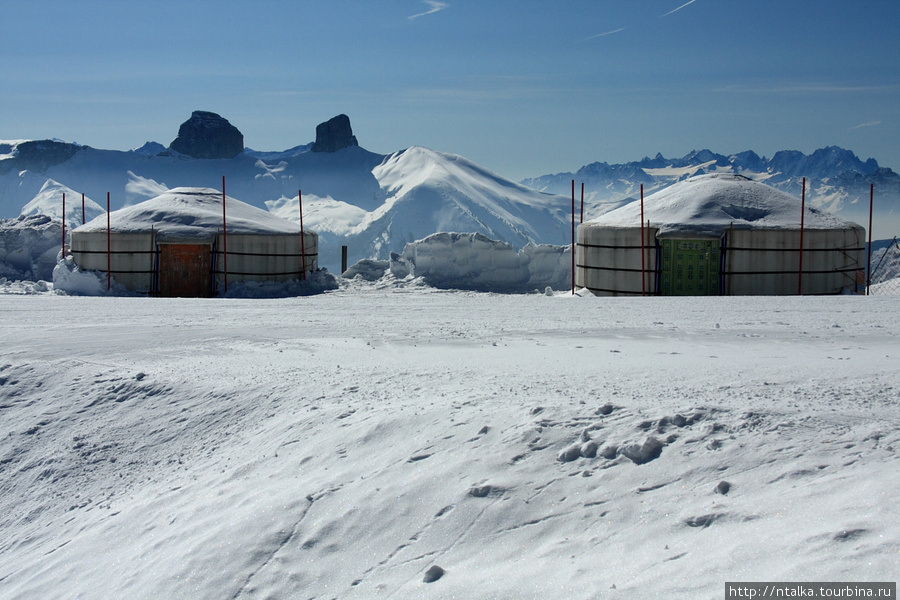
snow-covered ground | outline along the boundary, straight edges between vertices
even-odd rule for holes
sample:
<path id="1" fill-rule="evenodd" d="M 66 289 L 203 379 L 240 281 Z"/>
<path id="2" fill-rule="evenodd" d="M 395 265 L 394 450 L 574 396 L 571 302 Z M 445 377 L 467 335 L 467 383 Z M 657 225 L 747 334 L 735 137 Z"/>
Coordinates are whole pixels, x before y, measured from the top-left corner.
<path id="1" fill-rule="evenodd" d="M 6 432 L 0 441 L 0 598 L 209 598 L 722 598 L 725 581 L 897 581 L 900 577 L 900 410 L 900 307 L 892 297 L 584 298 L 567 294 L 500 295 L 445 291 L 387 279 L 371 284 L 356 279 L 325 295 L 272 300 L 67 297 L 45 293 L 0 296 L 0 415 Z M 423 582 L 434 565 L 445 572 L 437 581 Z"/>

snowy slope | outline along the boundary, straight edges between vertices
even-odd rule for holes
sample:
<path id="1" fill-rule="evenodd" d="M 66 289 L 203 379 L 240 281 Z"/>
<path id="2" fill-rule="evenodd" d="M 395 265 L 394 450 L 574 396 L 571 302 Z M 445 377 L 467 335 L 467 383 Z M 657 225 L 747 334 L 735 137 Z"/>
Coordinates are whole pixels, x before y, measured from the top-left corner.
<path id="1" fill-rule="evenodd" d="M 105 213 L 105 209 L 89 197 L 85 197 L 83 204 L 81 195 L 70 188 L 50 179 L 48 179 L 34 198 L 22 207 L 21 215 L 44 215 L 61 220 L 63 212 L 62 197 L 66 194 L 66 218 L 67 230 L 76 227 Z"/>
<path id="2" fill-rule="evenodd" d="M 900 576 L 900 476 L 898 306 L 891 298 L 594 298 L 435 293 L 427 289 L 358 287 L 311 298 L 264 301 L 204 300 L 0 296 L 0 312 L 17 315 L 0 330 L 0 511 L 0 599 L 313 598 L 515 598 L 519 599 L 722 598 L 725 581 L 897 581 Z M 438 581 L 422 581 L 433 565 L 445 570 Z"/>
<path id="3" fill-rule="evenodd" d="M 339 258 L 340 245 L 347 245 L 351 264 L 362 258 L 388 259 L 390 252 L 400 252 L 407 243 L 422 239 L 435 232 L 480 233 L 493 239 L 508 242 L 518 250 L 529 243 L 564 244 L 570 239 L 569 204 L 565 198 L 537 192 L 503 178 L 459 156 L 419 147 L 413 147 L 387 157 L 370 172 L 379 185 L 382 203 L 373 208 L 342 201 L 329 195 L 325 198 L 303 194 L 304 224 L 316 230 L 319 235 L 325 266 L 334 265 L 334 256 Z M 295 196 L 267 203 L 268 209 L 281 217 L 299 221 L 298 200 Z"/>

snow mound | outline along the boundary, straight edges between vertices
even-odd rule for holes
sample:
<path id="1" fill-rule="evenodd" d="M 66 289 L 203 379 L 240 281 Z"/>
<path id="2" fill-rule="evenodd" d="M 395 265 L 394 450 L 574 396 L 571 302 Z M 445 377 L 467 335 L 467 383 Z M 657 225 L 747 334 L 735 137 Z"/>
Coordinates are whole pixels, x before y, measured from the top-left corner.
<path id="1" fill-rule="evenodd" d="M 350 279 L 359 278 L 363 280 L 372 282 L 381 279 L 390 268 L 391 262 L 387 260 L 366 259 L 362 259 L 347 269 L 342 275 L 346 279 Z M 409 274 L 407 272 L 404 277 Z"/>
<path id="2" fill-rule="evenodd" d="M 735 174 L 709 174 L 690 178 L 675 184 L 646 198 L 644 202 L 644 220 L 659 228 L 661 236 L 688 233 L 692 235 L 720 237 L 727 228 L 798 229 L 801 223 L 801 199 L 766 185 Z M 592 220 L 590 224 L 617 226 L 639 226 L 641 222 L 641 207 L 639 202 L 633 202 Z M 852 227 L 852 223 L 806 205 L 804 227 L 808 229 L 827 229 Z"/>
<path id="3" fill-rule="evenodd" d="M 53 269 L 56 263 L 56 256 L 62 245 L 62 221 L 43 214 L 27 216 L 23 215 L 15 219 L 0 220 L 0 277 L 16 280 L 49 280 L 52 276 Z"/>
<path id="4" fill-rule="evenodd" d="M 227 298 L 283 298 L 315 295 L 339 288 L 336 277 L 325 269 L 310 272 L 306 280 L 288 280 L 283 282 L 269 281 L 242 281 L 229 284 L 228 291 L 222 295 Z"/>
<path id="5" fill-rule="evenodd" d="M 422 278 L 428 285 L 439 288 L 509 293 L 524 293 L 550 288 L 559 290 L 568 288 L 571 275 L 570 247 L 528 244 L 519 252 L 509 243 L 493 240 L 479 233 L 437 233 L 407 245 L 401 254 L 393 253 L 388 267 L 395 278 Z M 371 278 L 371 270 L 381 263 L 373 263 L 348 269 L 348 274 Z"/>
<path id="6" fill-rule="evenodd" d="M 107 282 L 107 274 L 99 271 L 85 270 L 78 266 L 70 254 L 64 258 L 58 252 L 56 265 L 52 272 L 53 290 L 57 293 L 63 295 L 92 296 L 136 296 L 113 279 Z"/>
<path id="7" fill-rule="evenodd" d="M 122 233 L 151 231 L 151 227 L 160 234 L 160 239 L 170 238 L 189 239 L 207 237 L 213 232 L 221 231 L 223 224 L 223 198 L 221 192 L 211 188 L 178 187 L 142 203 L 113 212 L 110 216 L 110 227 L 112 231 Z M 228 196 L 225 203 L 225 216 L 228 234 L 299 234 L 299 226 L 268 212 Z M 107 218 L 97 218 L 75 230 L 82 232 L 107 231 Z"/>
<path id="8" fill-rule="evenodd" d="M 52 285 L 43 280 L 34 281 L 24 280 L 19 280 L 11 281 L 4 277 L 0 277 L 0 295 L 38 295 L 52 293 Z"/>

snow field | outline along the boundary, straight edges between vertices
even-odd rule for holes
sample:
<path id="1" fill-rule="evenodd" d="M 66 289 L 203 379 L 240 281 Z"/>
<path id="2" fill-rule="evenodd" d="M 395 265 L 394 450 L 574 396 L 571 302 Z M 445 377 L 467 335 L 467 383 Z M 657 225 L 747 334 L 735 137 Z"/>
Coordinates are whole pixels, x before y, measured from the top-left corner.
<path id="1" fill-rule="evenodd" d="M 0 598 L 455 598 L 721 598 L 724 581 L 897 580 L 900 553 L 897 386 L 898 308 L 889 298 L 589 298 L 535 295 L 507 296 L 368 284 L 356 279 L 335 293 L 277 300 L 38 297 L 0 296 L 0 415 L 7 429 L 0 446 Z"/>

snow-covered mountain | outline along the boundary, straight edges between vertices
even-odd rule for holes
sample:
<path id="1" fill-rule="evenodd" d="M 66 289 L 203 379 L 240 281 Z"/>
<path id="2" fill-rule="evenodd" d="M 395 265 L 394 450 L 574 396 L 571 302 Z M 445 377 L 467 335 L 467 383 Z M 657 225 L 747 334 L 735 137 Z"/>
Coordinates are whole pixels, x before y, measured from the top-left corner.
<path id="1" fill-rule="evenodd" d="M 900 175 L 888 168 L 880 167 L 875 159 L 861 160 L 851 151 L 834 146 L 820 149 L 808 155 L 798 151 L 779 151 L 770 159 L 749 151 L 728 155 L 718 154 L 706 149 L 692 152 L 680 158 L 666 158 L 661 155 L 623 164 L 591 163 L 575 171 L 541 176 L 522 180 L 522 184 L 548 193 L 571 194 L 571 182 L 585 183 L 586 212 L 593 218 L 638 198 L 643 183 L 645 196 L 694 175 L 710 173 L 736 173 L 767 184 L 799 197 L 802 192 L 801 179 L 807 178 L 807 199 L 812 206 L 833 212 L 846 219 L 865 225 L 868 221 L 870 184 L 874 184 L 876 191 L 876 237 L 890 237 L 900 231 Z"/>
<path id="2" fill-rule="evenodd" d="M 59 214 L 63 187 L 79 200 L 81 192 L 104 205 L 108 191 L 113 210 L 143 201 L 180 186 L 221 188 L 224 174 L 228 195 L 299 222 L 298 194 L 302 190 L 305 225 L 320 234 L 320 263 L 335 272 L 340 264 L 340 245 L 348 245 L 350 264 L 362 258 L 388 259 L 390 252 L 400 252 L 406 244 L 437 232 L 480 233 L 520 249 L 529 243 L 564 244 L 570 240 L 570 197 L 572 179 L 585 184 L 586 218 L 593 218 L 638 198 L 642 183 L 646 195 L 692 175 L 716 172 L 738 173 L 799 196 L 801 177 L 806 177 L 809 204 L 866 226 L 870 183 L 877 185 L 875 238 L 889 239 L 900 231 L 900 176 L 871 159 L 862 162 L 853 152 L 835 147 L 824 148 L 808 155 L 795 151 L 781 151 L 769 159 L 748 151 L 726 156 L 704 149 L 673 160 L 658 155 L 618 166 L 596 161 L 573 172 L 531 178 L 517 184 L 455 155 L 416 146 L 387 155 L 370 152 L 359 145 L 344 114 L 316 127 L 316 141 L 281 151 L 257 151 L 243 145 L 243 135 L 219 115 L 198 111 L 182 125 L 177 138 L 168 146 L 153 141 L 127 152 L 98 149 L 56 140 L 0 140 L 0 218 L 17 217 L 29 205 L 28 213 Z"/>
<path id="3" fill-rule="evenodd" d="M 481 233 L 493 239 L 505 241 L 519 249 L 530 243 L 566 244 L 570 238 L 568 204 L 564 197 L 540 193 L 492 173 L 460 156 L 439 152 L 421 147 L 412 147 L 386 157 L 371 173 L 379 188 L 382 203 L 366 205 L 338 200 L 332 197 L 303 196 L 305 223 L 318 232 L 324 246 L 348 245 L 351 256 L 385 258 L 393 251 L 401 251 L 406 244 L 436 232 L 466 232 Z M 297 195 L 266 203 L 270 210 L 283 218 L 296 219 L 299 214 Z"/>
<path id="4" fill-rule="evenodd" d="M 340 265 L 340 245 L 348 245 L 351 263 L 362 258 L 387 258 L 391 251 L 401 251 L 406 243 L 443 231 L 479 232 L 495 240 L 506 241 L 518 249 L 530 243 L 564 244 L 569 238 L 568 198 L 536 191 L 496 175 L 459 156 L 416 147 L 386 155 L 369 152 L 358 145 L 350 130 L 349 119 L 342 115 L 317 127 L 317 141 L 280 152 L 263 152 L 246 148 L 234 157 L 213 154 L 221 141 L 204 129 L 223 122 L 233 139 L 235 128 L 216 115 L 198 112 L 179 130 L 179 138 L 187 141 L 165 147 L 153 141 L 129 152 L 102 150 L 54 140 L 0 142 L 0 218 L 18 216 L 25 205 L 41 194 L 43 207 L 48 207 L 45 186 L 50 179 L 72 191 L 96 199 L 109 197 L 113 210 L 157 196 L 174 187 L 185 186 L 221 188 L 223 174 L 228 195 L 299 222 L 298 195 L 303 192 L 304 224 L 320 233 L 320 263 L 335 271 Z M 198 158 L 172 149 L 205 145 L 199 154 L 214 158 Z M 183 130 L 193 121 L 198 130 L 185 134 Z"/>

